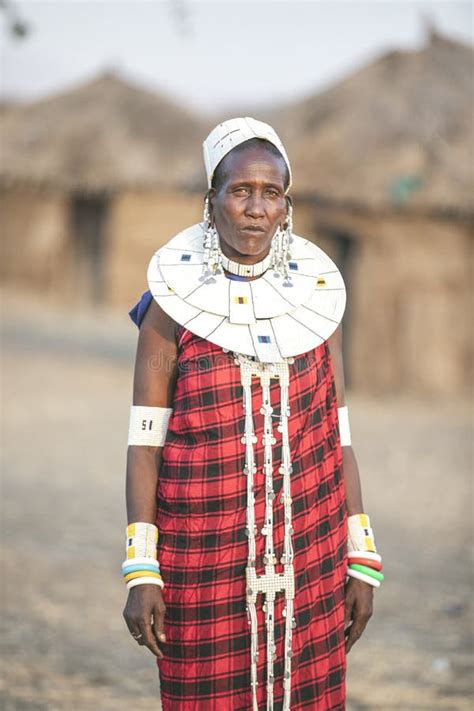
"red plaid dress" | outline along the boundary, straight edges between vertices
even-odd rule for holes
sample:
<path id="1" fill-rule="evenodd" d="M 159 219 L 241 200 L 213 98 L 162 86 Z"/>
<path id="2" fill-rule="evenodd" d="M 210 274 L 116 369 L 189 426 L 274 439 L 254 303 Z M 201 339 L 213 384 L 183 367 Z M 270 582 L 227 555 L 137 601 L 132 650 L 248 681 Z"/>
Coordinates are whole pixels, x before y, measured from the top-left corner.
<path id="1" fill-rule="evenodd" d="M 245 570 L 247 562 L 245 448 L 241 441 L 244 429 L 243 396 L 239 369 L 230 353 L 179 326 L 179 372 L 157 491 L 158 556 L 165 584 L 163 594 L 166 605 L 164 658 L 158 660 L 163 711 L 251 711 L 250 660 L 250 630 L 246 611 Z M 346 542 L 345 500 L 335 384 L 328 342 L 297 358 L 290 366 L 290 406 L 289 431 L 293 469 L 291 484 L 293 507 L 296 626 L 293 641 L 291 710 L 315 709 L 319 711 L 344 709 L 345 689 L 345 665 L 343 625 Z M 257 473 L 255 477 L 256 521 L 259 532 L 264 520 L 264 489 L 261 400 L 261 385 L 256 377 L 252 387 Z M 283 594 L 278 594 L 275 609 L 275 632 L 277 651 L 275 666 L 275 711 L 282 708 L 283 641 L 284 637 Z M 278 436 L 274 451 L 274 536 L 277 558 L 283 551 L 283 505 L 278 503 L 282 477 L 278 472 L 281 455 Z M 266 710 L 266 635 L 260 595 L 257 604 L 260 650 L 258 665 L 258 709 Z M 271 398 L 277 425 L 279 412 L 279 383 L 272 379 Z M 261 562 L 265 537 L 257 533 L 257 558 Z M 264 573 L 261 563 L 256 573 Z"/>

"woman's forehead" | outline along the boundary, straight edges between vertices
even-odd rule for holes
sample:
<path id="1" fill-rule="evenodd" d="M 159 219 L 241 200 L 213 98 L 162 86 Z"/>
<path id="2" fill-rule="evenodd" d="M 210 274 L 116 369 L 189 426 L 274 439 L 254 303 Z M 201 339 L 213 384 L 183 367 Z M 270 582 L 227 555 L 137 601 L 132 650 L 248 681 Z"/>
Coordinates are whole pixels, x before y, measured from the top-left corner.
<path id="1" fill-rule="evenodd" d="M 281 183 L 283 186 L 286 175 L 286 165 L 283 158 L 271 152 L 264 147 L 256 146 L 252 146 L 243 150 L 235 151 L 231 151 L 224 159 L 225 163 L 224 167 L 228 183 L 247 178 L 249 179 Z"/>

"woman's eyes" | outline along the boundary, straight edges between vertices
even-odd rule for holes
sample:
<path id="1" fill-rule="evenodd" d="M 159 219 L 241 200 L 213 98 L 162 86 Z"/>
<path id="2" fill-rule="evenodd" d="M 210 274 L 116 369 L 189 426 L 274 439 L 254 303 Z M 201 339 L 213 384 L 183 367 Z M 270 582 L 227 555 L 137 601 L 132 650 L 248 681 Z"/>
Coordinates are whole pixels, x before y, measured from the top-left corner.
<path id="1" fill-rule="evenodd" d="M 250 188 L 248 188 L 243 186 L 241 187 L 235 188 L 233 192 L 237 194 L 246 194 L 251 192 Z M 274 189 L 270 188 L 266 190 L 265 191 L 265 195 L 266 195 L 273 198 L 274 197 L 278 197 L 279 195 L 278 191 Z"/>

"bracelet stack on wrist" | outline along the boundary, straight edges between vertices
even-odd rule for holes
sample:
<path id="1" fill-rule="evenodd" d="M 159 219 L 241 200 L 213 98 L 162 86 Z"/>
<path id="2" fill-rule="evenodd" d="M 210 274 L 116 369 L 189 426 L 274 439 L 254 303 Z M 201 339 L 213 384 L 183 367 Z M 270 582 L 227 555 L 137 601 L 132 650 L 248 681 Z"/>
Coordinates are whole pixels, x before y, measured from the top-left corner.
<path id="1" fill-rule="evenodd" d="M 357 514 L 348 517 L 348 560 L 349 564 L 347 572 L 348 576 L 352 577 L 367 583 L 375 587 L 380 587 L 381 583 L 385 578 L 382 572 L 382 558 L 377 552 L 374 537 L 369 518 L 366 514 Z"/>
<path id="2" fill-rule="evenodd" d="M 153 524 L 142 522 L 128 524 L 126 531 L 126 559 L 122 565 L 122 573 L 128 589 L 145 584 L 159 585 L 162 589 L 164 585 L 161 575 L 159 564 L 157 560 L 157 554 L 158 528 Z"/>

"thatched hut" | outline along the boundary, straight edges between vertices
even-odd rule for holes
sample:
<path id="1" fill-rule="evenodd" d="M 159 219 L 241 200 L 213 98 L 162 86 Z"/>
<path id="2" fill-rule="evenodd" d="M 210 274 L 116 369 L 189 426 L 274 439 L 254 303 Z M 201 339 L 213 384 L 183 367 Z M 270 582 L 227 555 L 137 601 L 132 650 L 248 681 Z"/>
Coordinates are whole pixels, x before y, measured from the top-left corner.
<path id="1" fill-rule="evenodd" d="M 157 245 L 199 214 L 201 199 L 189 193 L 200 158 L 200 143 L 207 127 L 184 109 L 158 95 L 137 87 L 108 72 L 90 82 L 51 98 L 25 105 L 5 106 L 2 112 L 3 155 L 0 170 L 0 192 L 4 227 L 2 269 L 2 279 L 23 288 L 31 287 L 64 298 L 106 303 L 128 303 L 144 285 L 143 269 Z"/>
<path id="2" fill-rule="evenodd" d="M 432 32 L 425 47 L 414 52 L 391 51 L 325 92 L 277 111 L 270 117 L 287 142 L 295 177 L 294 189 L 299 229 L 332 253 L 343 272 L 350 296 L 344 321 L 348 381 L 356 388 L 367 390 L 442 393 L 463 393 L 470 384 L 472 373 L 472 337 L 470 309 L 472 250 L 473 141 L 472 100 L 473 49 Z"/>

